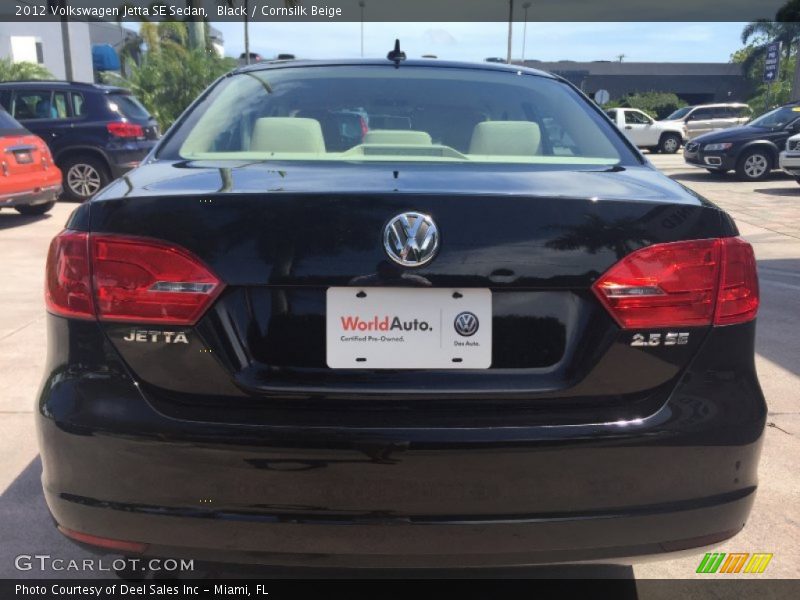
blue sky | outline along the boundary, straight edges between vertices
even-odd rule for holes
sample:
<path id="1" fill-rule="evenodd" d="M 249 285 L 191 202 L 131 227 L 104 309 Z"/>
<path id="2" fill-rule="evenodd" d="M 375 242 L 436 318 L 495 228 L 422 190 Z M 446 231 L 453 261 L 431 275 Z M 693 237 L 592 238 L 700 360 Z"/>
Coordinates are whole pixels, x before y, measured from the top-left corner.
<path id="1" fill-rule="evenodd" d="M 618 55 L 625 54 L 625 61 L 707 62 L 727 62 L 732 52 L 741 47 L 740 36 L 744 23 L 550 23 L 528 22 L 524 58 L 546 60 L 616 60 Z M 507 23 L 368 23 L 364 24 L 365 57 L 385 56 L 396 36 L 400 38 L 404 49 L 411 58 L 432 53 L 443 59 L 464 60 L 481 60 L 491 56 L 506 57 Z M 302 58 L 344 58 L 360 56 L 360 22 L 320 23 L 305 22 L 289 23 L 255 22 L 250 24 L 251 50 L 269 59 L 282 52 L 292 53 Z M 214 26 L 222 31 L 225 39 L 226 54 L 237 57 L 243 50 L 243 23 L 215 22 Z M 522 55 L 523 22 L 514 24 L 513 51 L 514 59 Z"/>

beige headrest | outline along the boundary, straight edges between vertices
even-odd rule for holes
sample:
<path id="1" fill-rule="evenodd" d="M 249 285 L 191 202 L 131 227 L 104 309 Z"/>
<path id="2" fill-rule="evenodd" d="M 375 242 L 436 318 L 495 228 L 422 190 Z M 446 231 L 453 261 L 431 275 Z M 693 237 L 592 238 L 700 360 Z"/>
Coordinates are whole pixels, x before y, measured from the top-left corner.
<path id="1" fill-rule="evenodd" d="M 251 151 L 281 153 L 325 153 L 325 143 L 320 123 L 316 119 L 287 117 L 267 117 L 256 119 L 250 147 Z"/>
<path id="2" fill-rule="evenodd" d="M 484 121 L 476 125 L 473 131 L 469 152 L 471 154 L 521 156 L 527 156 L 539 154 L 540 150 L 541 134 L 538 124 L 528 121 Z"/>
<path id="3" fill-rule="evenodd" d="M 399 144 L 428 145 L 432 145 L 432 138 L 428 133 L 423 131 L 403 130 L 390 130 L 371 130 L 366 133 L 363 142 L 369 144 Z"/>

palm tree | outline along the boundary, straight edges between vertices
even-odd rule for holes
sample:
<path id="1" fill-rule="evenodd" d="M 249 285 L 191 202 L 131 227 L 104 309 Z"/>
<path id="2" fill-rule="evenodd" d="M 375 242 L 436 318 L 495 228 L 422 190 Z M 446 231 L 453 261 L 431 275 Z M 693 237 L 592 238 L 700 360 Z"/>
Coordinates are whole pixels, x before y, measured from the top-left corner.
<path id="1" fill-rule="evenodd" d="M 747 44 L 752 40 L 759 42 L 742 62 L 743 71 L 747 73 L 757 61 L 765 56 L 768 43 L 773 42 L 780 42 L 784 59 L 788 60 L 792 53 L 793 46 L 800 41 L 800 0 L 790 0 L 776 13 L 774 22 L 763 19 L 748 23 L 743 30 L 741 36 L 742 43 Z M 792 99 L 800 98 L 800 61 L 797 62 L 792 89 Z"/>
<path id="2" fill-rule="evenodd" d="M 37 79 L 49 79 L 53 77 L 51 73 L 43 66 L 36 63 L 28 62 L 14 62 L 9 58 L 0 58 L 0 81 L 15 81 Z"/>

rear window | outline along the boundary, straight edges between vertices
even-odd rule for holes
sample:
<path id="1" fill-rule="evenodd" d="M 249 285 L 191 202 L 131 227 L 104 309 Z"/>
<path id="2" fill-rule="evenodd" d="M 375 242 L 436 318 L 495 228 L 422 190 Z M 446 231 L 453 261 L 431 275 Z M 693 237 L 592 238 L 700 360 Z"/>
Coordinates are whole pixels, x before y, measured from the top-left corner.
<path id="1" fill-rule="evenodd" d="M 4 110 L 0 109 L 0 131 L 25 131 L 24 127 L 14 119 Z"/>
<path id="2" fill-rule="evenodd" d="M 150 115 L 145 107 L 133 96 L 126 94 L 109 94 L 108 99 L 109 105 L 112 110 L 119 113 L 126 118 L 134 120 L 148 120 Z"/>
<path id="3" fill-rule="evenodd" d="M 521 73 L 458 68 L 365 65 L 351 66 L 289 68 L 247 72 L 225 78 L 197 105 L 166 142 L 158 156 L 176 159 L 212 159 L 473 162 L 593 164 L 609 165 L 636 162 L 613 126 L 567 85 L 554 79 Z"/>

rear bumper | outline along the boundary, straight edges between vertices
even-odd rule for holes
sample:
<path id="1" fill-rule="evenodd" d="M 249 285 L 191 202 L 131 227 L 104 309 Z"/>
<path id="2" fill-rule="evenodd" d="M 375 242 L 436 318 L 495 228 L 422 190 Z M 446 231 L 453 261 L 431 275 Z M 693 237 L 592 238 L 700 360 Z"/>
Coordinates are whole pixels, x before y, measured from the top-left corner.
<path id="1" fill-rule="evenodd" d="M 779 164 L 780 168 L 793 177 L 800 178 L 800 153 L 795 152 L 789 153 L 784 151 L 779 154 Z"/>
<path id="2" fill-rule="evenodd" d="M 7 207 L 30 206 L 48 203 L 57 201 L 62 189 L 61 184 L 57 185 L 40 187 L 33 190 L 8 194 L 0 194 L 0 208 Z"/>
<path id="3" fill-rule="evenodd" d="M 139 140 L 120 143 L 107 147 L 105 150 L 111 172 L 112 178 L 116 179 L 139 165 L 156 144 L 158 140 Z"/>
<path id="4" fill-rule="evenodd" d="M 45 380 L 37 416 L 45 496 L 56 522 L 69 529 L 102 537 L 148 543 L 147 555 L 260 564 L 352 567 L 445 567 L 510 566 L 581 561 L 628 562 L 636 557 L 711 545 L 732 536 L 744 526 L 754 498 L 766 409 L 752 364 L 753 324 L 715 329 L 667 402 L 654 413 L 639 420 L 588 425 L 474 428 L 306 427 L 204 423 L 169 418 L 154 410 L 119 364 L 105 358 L 104 368 L 86 372 L 66 366 L 58 352 L 51 353 L 52 374 Z M 63 328 L 99 329 L 92 323 L 76 324 L 50 316 L 51 337 L 64 335 Z M 742 364 L 731 364 L 729 348 L 741 347 Z"/>

